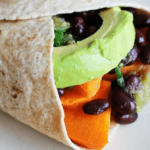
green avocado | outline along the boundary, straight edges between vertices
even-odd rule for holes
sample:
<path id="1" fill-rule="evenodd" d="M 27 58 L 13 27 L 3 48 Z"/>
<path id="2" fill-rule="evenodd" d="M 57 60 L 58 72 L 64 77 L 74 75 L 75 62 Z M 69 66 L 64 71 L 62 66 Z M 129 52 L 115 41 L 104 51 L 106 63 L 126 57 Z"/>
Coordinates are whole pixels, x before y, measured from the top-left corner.
<path id="1" fill-rule="evenodd" d="M 71 45 L 59 47 L 54 48 L 53 55 L 53 63 L 54 75 L 55 83 L 57 88 L 62 88 L 82 84 L 95 78 L 102 76 L 118 65 L 119 63 L 127 54 L 132 48 L 134 44 L 135 38 L 135 29 L 133 23 L 133 16 L 131 13 L 122 10 L 118 7 L 114 7 L 103 11 L 99 14 L 103 20 L 103 24 L 101 28 L 94 34 L 88 38 L 80 42 Z"/>
<path id="2" fill-rule="evenodd" d="M 137 92 L 134 96 L 134 97 L 136 104 L 137 110 L 138 112 L 141 111 L 142 108 L 147 104 L 150 99 L 150 73 L 147 73 L 143 79 L 141 83 L 142 83 L 141 86 Z"/>

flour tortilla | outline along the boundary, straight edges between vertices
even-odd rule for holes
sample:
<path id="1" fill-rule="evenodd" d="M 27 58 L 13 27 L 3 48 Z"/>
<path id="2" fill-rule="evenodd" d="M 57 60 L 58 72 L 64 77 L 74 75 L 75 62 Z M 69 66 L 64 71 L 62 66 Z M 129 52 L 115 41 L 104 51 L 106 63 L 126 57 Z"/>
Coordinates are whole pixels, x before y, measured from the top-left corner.
<path id="1" fill-rule="evenodd" d="M 53 70 L 52 55 L 53 50 L 54 28 L 53 19 L 52 21 L 51 15 L 62 13 L 95 9 L 114 6 L 133 6 L 144 9 L 150 12 L 149 8 L 140 5 L 136 3 L 118 0 L 75 0 L 77 1 L 69 0 L 64 1 L 60 0 L 51 1 L 45 0 L 35 0 L 31 1 L 27 0 L 22 1 L 10 0 L 2 0 L 0 3 L 0 43 L 1 47 L 0 56 L 0 108 L 18 120 L 32 127 L 40 132 L 65 144 L 75 149 L 84 149 L 71 142 L 67 135 L 64 120 L 64 112 L 57 91 L 54 80 Z M 112 123 L 110 128 L 109 139 L 113 135 L 114 127 L 117 127 L 115 123 Z"/>
<path id="2" fill-rule="evenodd" d="M 149 8 L 141 5 L 135 2 L 133 2 L 129 0 L 0 0 L 0 20 L 7 19 L 5 20 L 28 19 L 42 17 L 59 14 L 64 13 L 68 13 L 81 11 L 88 10 L 97 9 L 106 7 L 121 6 L 133 6 L 137 8 L 144 9 L 149 11 Z"/>

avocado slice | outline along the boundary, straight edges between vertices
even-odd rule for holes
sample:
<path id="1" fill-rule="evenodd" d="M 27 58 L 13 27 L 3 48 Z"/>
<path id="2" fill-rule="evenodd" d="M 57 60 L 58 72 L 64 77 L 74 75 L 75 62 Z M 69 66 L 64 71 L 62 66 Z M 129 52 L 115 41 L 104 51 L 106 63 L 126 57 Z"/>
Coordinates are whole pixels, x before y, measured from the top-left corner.
<path id="1" fill-rule="evenodd" d="M 131 13 L 122 10 L 118 7 L 114 7 L 103 11 L 99 14 L 103 20 L 103 25 L 96 33 L 84 40 L 75 44 L 70 45 L 61 47 L 54 48 L 53 55 L 53 63 L 54 75 L 55 83 L 57 88 L 62 88 L 70 86 L 79 85 L 98 77 L 102 76 L 118 65 L 119 63 L 127 54 L 132 48 L 134 44 L 135 38 L 135 29 L 133 23 L 133 16 Z"/>
<path id="2" fill-rule="evenodd" d="M 138 113 L 140 111 L 141 111 L 142 108 L 147 104 L 150 99 L 150 73 L 146 73 L 143 79 L 142 80 L 142 84 L 140 90 L 139 89 L 135 95 L 134 93 L 134 97 L 136 104 Z"/>

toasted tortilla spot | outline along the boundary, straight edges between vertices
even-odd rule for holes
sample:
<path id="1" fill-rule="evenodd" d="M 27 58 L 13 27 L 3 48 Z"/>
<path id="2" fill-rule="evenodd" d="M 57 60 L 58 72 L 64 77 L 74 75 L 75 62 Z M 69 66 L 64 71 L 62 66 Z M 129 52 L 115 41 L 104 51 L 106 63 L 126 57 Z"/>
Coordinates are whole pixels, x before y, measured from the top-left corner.
<path id="1" fill-rule="evenodd" d="M 87 0 L 87 2 L 92 2 L 92 0 Z"/>
<path id="2" fill-rule="evenodd" d="M 37 34 L 35 34 L 31 37 L 27 37 L 27 40 L 32 41 L 37 37 Z"/>

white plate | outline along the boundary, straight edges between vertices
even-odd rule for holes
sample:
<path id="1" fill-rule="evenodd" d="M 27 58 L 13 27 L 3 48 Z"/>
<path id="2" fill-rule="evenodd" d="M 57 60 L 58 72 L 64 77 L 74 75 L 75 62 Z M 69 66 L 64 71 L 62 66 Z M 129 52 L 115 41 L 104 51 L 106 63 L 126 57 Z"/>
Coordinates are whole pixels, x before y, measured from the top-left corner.
<path id="1" fill-rule="evenodd" d="M 19 122 L 8 115 L 1 111 L 0 112 L 0 150 L 72 150 L 72 149 L 38 132 L 26 125 Z M 120 126 L 116 133 L 113 137 L 109 144 L 103 149 L 106 150 L 150 150 L 150 104 L 149 104 L 139 113 L 139 117 L 137 121 L 133 124 L 124 126 Z M 150 7 L 150 1 L 148 0 L 134 0 L 141 3 Z"/>
<path id="2" fill-rule="evenodd" d="M 36 131 L 30 127 L 24 124 L 19 122 L 8 115 L 0 111 L 0 150 L 72 150 L 72 149 Z M 104 149 L 105 150 L 150 150 L 150 104 L 148 104 L 148 105 L 144 107 L 142 111 L 139 113 L 139 117 L 137 121 L 134 123 L 130 125 L 120 126 L 116 133 L 113 137 L 110 142 Z"/>
<path id="3" fill-rule="evenodd" d="M 117 130 L 115 135 L 112 138 L 110 142 L 104 149 L 105 150 L 150 150 L 150 114 L 150 104 L 148 104 L 148 105 L 144 107 L 142 111 L 138 113 L 138 118 L 136 122 L 132 124 L 128 125 L 120 125 L 118 130 Z"/>

